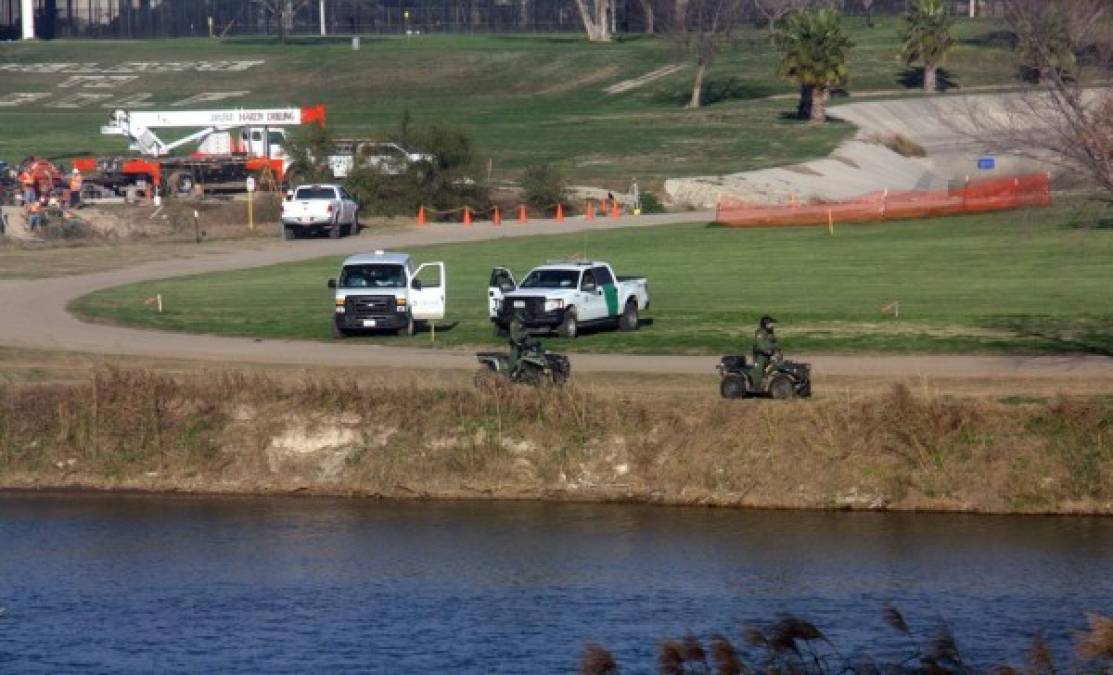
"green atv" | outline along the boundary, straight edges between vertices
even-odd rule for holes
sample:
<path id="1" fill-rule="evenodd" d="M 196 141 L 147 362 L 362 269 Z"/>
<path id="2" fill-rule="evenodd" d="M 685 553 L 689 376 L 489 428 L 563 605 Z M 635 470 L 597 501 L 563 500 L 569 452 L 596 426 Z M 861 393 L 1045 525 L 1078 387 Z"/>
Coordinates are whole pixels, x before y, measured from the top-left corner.
<path id="1" fill-rule="evenodd" d="M 810 364 L 784 360 L 779 351 L 766 368 L 758 383 L 754 365 L 748 365 L 744 355 L 729 355 L 722 357 L 717 369 L 721 375 L 720 391 L 723 398 L 731 399 L 764 396 L 780 400 L 796 397 L 811 397 Z"/>

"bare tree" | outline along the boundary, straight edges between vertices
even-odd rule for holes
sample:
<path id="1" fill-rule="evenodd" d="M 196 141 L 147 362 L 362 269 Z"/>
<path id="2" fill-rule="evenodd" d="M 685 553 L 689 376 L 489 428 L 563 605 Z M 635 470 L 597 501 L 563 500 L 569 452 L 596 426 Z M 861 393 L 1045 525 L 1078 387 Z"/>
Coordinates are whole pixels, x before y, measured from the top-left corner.
<path id="1" fill-rule="evenodd" d="M 656 11 L 654 5 L 654 0 L 639 0 L 639 6 L 641 7 L 643 18 L 644 33 L 648 35 L 655 33 L 656 27 Z"/>
<path id="2" fill-rule="evenodd" d="M 1092 84 L 1113 76 L 1113 8 L 1104 0 L 1057 0 L 1052 9 L 1059 14 L 1049 20 L 1048 5 L 1044 0 L 1006 0 L 1007 17 L 1021 44 L 1025 46 L 1042 74 L 1040 91 L 1010 98 L 1003 111 L 971 111 L 970 116 L 977 134 L 997 150 L 1012 152 L 1051 164 L 1090 180 L 1103 191 L 1106 200 L 1113 202 L 1113 93 L 1107 88 L 1091 88 Z M 1064 63 L 1061 31 L 1044 30 L 1049 21 L 1071 26 L 1073 41 L 1070 50 L 1074 57 L 1083 54 L 1085 58 L 1073 58 Z"/>
<path id="3" fill-rule="evenodd" d="M 875 0 L 859 0 L 866 14 L 866 18 L 867 26 L 871 28 L 874 27 L 872 11 L 873 5 L 875 4 Z"/>
<path id="4" fill-rule="evenodd" d="M 613 0 L 575 0 L 589 40 L 595 42 L 606 42 L 611 40 L 611 14 L 614 8 Z"/>
<path id="5" fill-rule="evenodd" d="M 770 33 L 775 32 L 777 23 L 791 13 L 801 10 L 812 4 L 812 0 L 752 0 L 754 6 L 759 13 L 766 19 Z"/>
<path id="6" fill-rule="evenodd" d="M 311 0 L 253 0 L 260 6 L 270 19 L 274 21 L 276 25 L 280 43 L 286 43 L 288 32 L 292 29 L 294 18 L 297 12 L 308 5 Z"/>
<path id="7" fill-rule="evenodd" d="M 685 15 L 673 23 L 680 29 L 675 35 L 685 50 L 696 57 L 697 67 L 688 108 L 700 108 L 704 81 L 708 68 L 721 49 L 732 37 L 734 31 L 743 15 L 743 0 L 686 0 L 684 4 Z"/>

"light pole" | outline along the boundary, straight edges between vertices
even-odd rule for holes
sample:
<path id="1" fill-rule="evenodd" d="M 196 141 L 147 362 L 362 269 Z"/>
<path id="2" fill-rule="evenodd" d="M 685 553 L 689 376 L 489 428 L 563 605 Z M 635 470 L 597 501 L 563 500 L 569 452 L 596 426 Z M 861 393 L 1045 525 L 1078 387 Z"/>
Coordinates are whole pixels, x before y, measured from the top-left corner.
<path id="1" fill-rule="evenodd" d="M 34 4 L 33 0 L 21 0 L 22 39 L 26 40 L 35 39 L 34 11 Z"/>
<path id="2" fill-rule="evenodd" d="M 325 0 L 320 0 L 319 3 L 320 29 L 320 36 L 327 36 L 326 19 Z"/>

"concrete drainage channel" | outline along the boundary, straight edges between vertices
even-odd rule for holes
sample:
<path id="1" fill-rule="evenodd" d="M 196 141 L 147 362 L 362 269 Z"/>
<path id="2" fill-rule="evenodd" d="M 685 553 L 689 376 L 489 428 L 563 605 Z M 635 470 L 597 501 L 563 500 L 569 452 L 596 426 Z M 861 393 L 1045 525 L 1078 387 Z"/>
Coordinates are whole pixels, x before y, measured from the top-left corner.
<path id="1" fill-rule="evenodd" d="M 724 198 L 755 204 L 779 204 L 845 200 L 884 190 L 926 190 L 946 188 L 952 181 L 962 181 L 967 177 L 993 177 L 1047 170 L 1047 165 L 1013 155 L 998 156 L 991 173 L 979 170 L 977 160 L 988 144 L 977 141 L 977 130 L 971 121 L 974 110 L 990 119 L 1006 116 L 1010 103 L 1017 100 L 1018 94 L 991 94 L 974 96 L 944 96 L 848 104 L 830 109 L 830 116 L 858 126 L 856 137 L 840 145 L 829 157 L 794 165 L 719 176 L 701 176 L 666 180 L 664 189 L 674 203 L 712 209 Z M 924 152 L 923 158 L 894 152 L 890 139 L 899 139 Z"/>

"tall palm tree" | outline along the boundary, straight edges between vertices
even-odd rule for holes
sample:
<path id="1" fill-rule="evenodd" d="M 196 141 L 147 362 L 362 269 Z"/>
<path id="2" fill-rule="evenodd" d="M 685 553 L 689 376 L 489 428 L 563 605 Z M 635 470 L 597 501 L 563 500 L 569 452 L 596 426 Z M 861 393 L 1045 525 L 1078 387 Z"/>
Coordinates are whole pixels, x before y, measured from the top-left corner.
<path id="1" fill-rule="evenodd" d="M 841 25 L 840 15 L 833 7 L 822 7 L 797 12 L 789 16 L 784 26 L 776 35 L 776 42 L 782 55 L 777 74 L 797 82 L 801 85 L 801 95 L 797 114 L 802 118 L 821 123 L 826 120 L 826 109 L 832 88 L 845 84 L 848 78 L 847 62 L 853 43 L 843 31 Z"/>
<path id="2" fill-rule="evenodd" d="M 955 44 L 950 32 L 953 22 L 947 11 L 947 4 L 942 0 L 914 0 L 906 17 L 906 24 L 901 36 L 904 41 L 902 56 L 906 64 L 922 63 L 924 70 L 923 86 L 926 92 L 934 94 L 937 90 L 938 70 L 945 60 L 946 52 Z"/>

